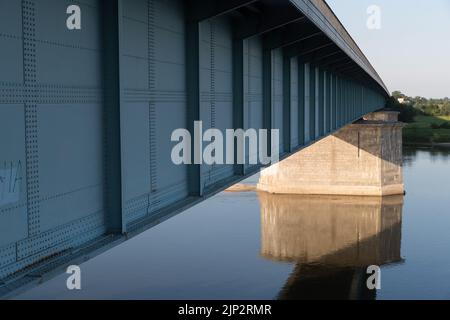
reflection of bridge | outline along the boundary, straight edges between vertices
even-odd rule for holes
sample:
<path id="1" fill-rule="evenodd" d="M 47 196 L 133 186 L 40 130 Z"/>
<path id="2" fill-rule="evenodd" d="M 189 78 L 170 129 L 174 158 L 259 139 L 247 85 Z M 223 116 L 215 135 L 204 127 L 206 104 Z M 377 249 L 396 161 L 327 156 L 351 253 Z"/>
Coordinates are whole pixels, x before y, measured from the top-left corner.
<path id="1" fill-rule="evenodd" d="M 401 261 L 400 251 L 403 196 L 383 197 L 302 196 L 288 195 L 272 195 L 265 193 L 259 193 L 261 208 L 262 231 L 261 250 L 263 256 L 271 260 L 295 262 L 296 267 L 279 295 L 280 299 L 314 299 L 321 298 L 344 299 L 370 299 L 375 297 L 375 292 L 367 289 L 367 267 L 371 265 L 380 266 Z"/>
<path id="2" fill-rule="evenodd" d="M 170 160 L 171 133 L 174 129 L 193 126 L 194 121 L 201 120 L 205 129 L 212 127 L 222 130 L 234 128 L 279 129 L 281 133 L 281 154 L 285 156 L 382 107 L 387 96 L 387 90 L 377 73 L 323 0 L 86 0 L 80 3 L 82 15 L 82 30 L 67 30 L 65 1 L 54 0 L 0 0 L 0 171 L 0 292 L 9 292 L 22 285 L 35 281 L 60 266 L 124 240 L 160 220 L 200 201 L 258 169 L 244 165 L 208 165 L 175 166 Z"/>

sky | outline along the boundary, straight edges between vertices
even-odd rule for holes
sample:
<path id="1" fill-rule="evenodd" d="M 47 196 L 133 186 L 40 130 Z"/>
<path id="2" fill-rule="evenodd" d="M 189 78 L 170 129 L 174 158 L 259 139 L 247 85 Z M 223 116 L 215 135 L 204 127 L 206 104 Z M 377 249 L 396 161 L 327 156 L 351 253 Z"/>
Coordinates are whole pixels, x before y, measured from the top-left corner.
<path id="1" fill-rule="evenodd" d="M 450 97 L 450 0 L 326 0 L 330 6 L 380 75 L 390 91 L 399 90 L 409 96 L 422 96 L 428 98 L 439 98 Z M 371 5 L 376 5 L 381 9 L 380 13 L 381 29 L 369 29 L 366 24 L 369 17 L 367 10 Z"/>

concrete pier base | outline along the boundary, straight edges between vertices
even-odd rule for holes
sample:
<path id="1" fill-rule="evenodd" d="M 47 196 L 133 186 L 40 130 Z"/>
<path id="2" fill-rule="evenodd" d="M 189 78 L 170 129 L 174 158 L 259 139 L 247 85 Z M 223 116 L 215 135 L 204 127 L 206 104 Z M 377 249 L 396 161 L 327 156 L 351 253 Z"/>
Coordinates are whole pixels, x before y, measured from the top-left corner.
<path id="1" fill-rule="evenodd" d="M 367 116 L 362 120 L 347 126 L 332 135 L 325 138 L 271 167 L 262 171 L 258 186 L 258 190 L 276 194 L 336 195 L 375 196 L 399 195 L 404 194 L 404 189 L 402 167 L 402 132 L 403 124 L 398 121 L 398 112 L 381 111 Z"/>

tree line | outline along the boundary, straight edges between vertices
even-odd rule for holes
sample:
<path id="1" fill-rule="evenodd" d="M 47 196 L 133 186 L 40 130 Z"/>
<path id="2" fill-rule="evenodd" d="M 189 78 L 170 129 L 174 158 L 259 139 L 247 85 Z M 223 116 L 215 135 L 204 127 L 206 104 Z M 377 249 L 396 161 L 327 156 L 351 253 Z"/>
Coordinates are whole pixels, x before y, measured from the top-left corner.
<path id="1" fill-rule="evenodd" d="M 400 121 L 407 122 L 414 122 L 414 118 L 418 115 L 435 116 L 433 117 L 446 116 L 450 116 L 450 98 L 447 97 L 442 99 L 429 99 L 422 97 L 409 97 L 398 91 L 393 92 L 391 97 L 388 101 L 386 107 L 400 112 Z"/>

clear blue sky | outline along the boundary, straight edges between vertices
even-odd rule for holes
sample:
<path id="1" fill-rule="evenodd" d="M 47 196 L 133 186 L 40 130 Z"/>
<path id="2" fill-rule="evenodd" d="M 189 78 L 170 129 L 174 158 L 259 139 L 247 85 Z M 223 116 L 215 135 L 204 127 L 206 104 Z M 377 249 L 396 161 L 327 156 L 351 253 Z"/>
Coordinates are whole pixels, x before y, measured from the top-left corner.
<path id="1" fill-rule="evenodd" d="M 450 97 L 450 0 L 326 0 L 344 25 L 379 73 L 390 91 L 399 90 L 410 96 L 419 96 L 439 98 Z M 378 5 L 381 9 L 381 30 L 369 30 L 366 24 L 368 17 L 367 8 L 372 5 Z"/>

